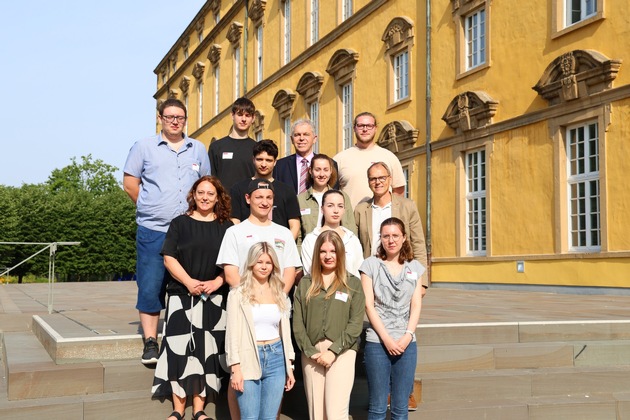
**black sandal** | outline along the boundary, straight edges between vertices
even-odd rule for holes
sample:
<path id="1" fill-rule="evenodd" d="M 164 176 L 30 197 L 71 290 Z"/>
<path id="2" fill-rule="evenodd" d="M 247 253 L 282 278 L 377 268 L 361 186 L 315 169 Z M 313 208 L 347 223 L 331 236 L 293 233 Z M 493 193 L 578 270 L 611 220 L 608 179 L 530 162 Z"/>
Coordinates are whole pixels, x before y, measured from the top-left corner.
<path id="1" fill-rule="evenodd" d="M 211 420 L 209 416 L 202 410 L 201 410 L 196 413 L 194 413 L 192 419 L 195 420 L 200 420 L 198 419 L 202 416 L 205 416 L 206 418 L 202 420 Z"/>
<path id="2" fill-rule="evenodd" d="M 183 415 L 176 411 L 174 411 L 167 417 L 174 417 L 178 420 L 183 420 Z"/>

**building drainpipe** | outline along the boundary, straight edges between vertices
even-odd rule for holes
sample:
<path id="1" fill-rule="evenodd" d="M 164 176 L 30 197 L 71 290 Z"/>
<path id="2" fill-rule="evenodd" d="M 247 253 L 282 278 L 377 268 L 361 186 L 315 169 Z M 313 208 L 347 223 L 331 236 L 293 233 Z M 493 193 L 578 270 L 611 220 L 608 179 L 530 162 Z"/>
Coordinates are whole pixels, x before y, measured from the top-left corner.
<path id="1" fill-rule="evenodd" d="M 243 96 L 245 96 L 247 92 L 247 67 L 248 35 L 248 0 L 244 0 L 245 7 L 244 30 L 244 36 L 243 59 Z"/>
<path id="2" fill-rule="evenodd" d="M 431 270 L 432 242 L 431 217 L 431 125 L 431 0 L 426 0 L 426 88 L 425 121 L 425 128 L 426 170 L 426 215 L 427 213 L 426 228 L 427 268 L 429 286 L 432 280 Z"/>

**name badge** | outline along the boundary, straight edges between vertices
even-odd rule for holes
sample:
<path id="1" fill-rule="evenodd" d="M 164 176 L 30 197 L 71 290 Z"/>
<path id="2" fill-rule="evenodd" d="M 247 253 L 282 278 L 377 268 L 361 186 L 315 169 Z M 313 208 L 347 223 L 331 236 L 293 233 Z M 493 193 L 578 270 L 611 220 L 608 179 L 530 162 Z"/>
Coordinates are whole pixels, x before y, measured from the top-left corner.
<path id="1" fill-rule="evenodd" d="M 348 294 L 340 291 L 336 291 L 335 298 L 337 300 L 339 300 L 343 302 L 347 302 L 348 296 Z"/>
<path id="2" fill-rule="evenodd" d="M 233 152 L 223 152 L 222 157 L 222 159 L 233 159 Z"/>
<path id="3" fill-rule="evenodd" d="M 306 215 L 310 215 L 311 214 L 311 210 L 310 208 L 306 208 L 304 209 L 300 209 L 300 212 L 302 216 Z"/>
<path id="4" fill-rule="evenodd" d="M 199 164 L 195 163 L 193 163 L 192 166 L 192 170 L 196 172 L 199 172 L 200 167 Z"/>
<path id="5" fill-rule="evenodd" d="M 406 273 L 406 279 L 409 280 L 414 280 L 418 279 L 418 273 L 414 271 L 408 270 Z"/>

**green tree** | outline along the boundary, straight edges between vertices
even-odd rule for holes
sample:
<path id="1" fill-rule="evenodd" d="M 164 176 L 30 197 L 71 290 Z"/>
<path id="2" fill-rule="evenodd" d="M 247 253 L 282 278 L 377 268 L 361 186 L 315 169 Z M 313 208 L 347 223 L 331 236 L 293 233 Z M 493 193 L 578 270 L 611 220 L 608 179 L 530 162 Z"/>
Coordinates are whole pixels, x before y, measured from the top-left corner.
<path id="1" fill-rule="evenodd" d="M 53 170 L 47 181 L 52 192 L 85 191 L 98 195 L 114 191 L 119 188 L 119 183 L 115 178 L 114 173 L 117 169 L 116 167 L 105 163 L 101 159 L 93 160 L 91 154 L 81 157 L 81 163 L 77 163 L 76 156 L 71 159 L 71 164 L 61 169 L 57 169 Z"/>

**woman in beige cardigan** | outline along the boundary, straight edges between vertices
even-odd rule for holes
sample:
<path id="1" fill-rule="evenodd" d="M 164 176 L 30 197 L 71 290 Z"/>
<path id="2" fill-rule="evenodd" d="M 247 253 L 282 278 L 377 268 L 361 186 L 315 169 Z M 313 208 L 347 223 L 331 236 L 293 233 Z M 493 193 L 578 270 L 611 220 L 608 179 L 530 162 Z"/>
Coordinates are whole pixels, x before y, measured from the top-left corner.
<path id="1" fill-rule="evenodd" d="M 294 352 L 290 336 L 290 303 L 283 289 L 284 284 L 281 277 L 277 256 L 273 248 L 267 242 L 258 242 L 251 247 L 248 254 L 247 270 L 241 280 L 240 285 L 229 293 L 227 307 L 226 349 L 227 361 L 231 371 L 230 386 L 235 390 L 242 420 L 276 419 L 284 390 L 290 390 L 295 382 L 293 371 Z"/>

